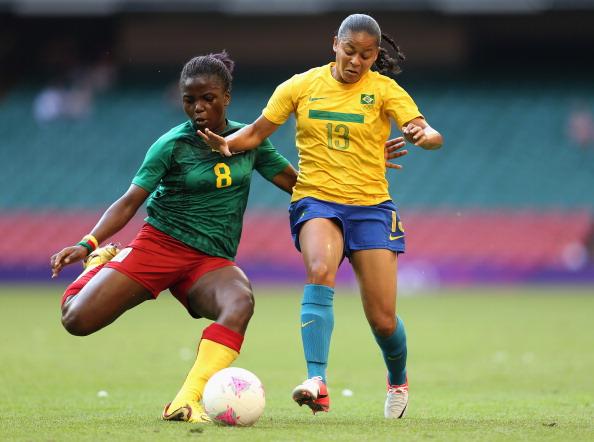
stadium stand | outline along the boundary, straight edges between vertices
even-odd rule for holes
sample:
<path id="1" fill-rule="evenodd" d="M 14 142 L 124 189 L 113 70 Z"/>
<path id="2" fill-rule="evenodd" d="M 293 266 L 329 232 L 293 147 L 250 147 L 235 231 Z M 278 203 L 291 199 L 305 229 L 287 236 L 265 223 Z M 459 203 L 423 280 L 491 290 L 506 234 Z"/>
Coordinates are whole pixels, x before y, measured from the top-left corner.
<path id="1" fill-rule="evenodd" d="M 405 77 L 400 81 L 447 142 L 442 150 L 428 152 L 408 146 L 409 154 L 399 161 L 405 169 L 388 171 L 392 195 L 405 222 L 408 249 L 400 270 L 419 262 L 431 263 L 432 277 L 442 283 L 463 283 L 481 281 L 531 281 L 537 275 L 545 279 L 554 273 L 592 279 L 592 260 L 588 250 L 593 228 L 594 149 L 576 148 L 567 139 L 564 125 L 573 101 L 578 98 L 594 104 L 594 88 L 587 79 L 562 82 L 516 78 L 513 83 L 502 79 L 479 77 L 449 81 L 429 79 L 409 81 Z M 37 124 L 31 111 L 40 84 L 21 84 L 7 92 L 0 103 L 2 186 L 0 197 L 0 224 L 4 252 L 0 260 L 0 279 L 44 279 L 49 274 L 48 257 L 88 232 L 105 208 L 126 190 L 148 147 L 162 133 L 185 119 L 181 109 L 166 100 L 166 82 L 122 82 L 115 88 L 96 97 L 90 117 Z M 238 261 L 250 274 L 270 280 L 297 280 L 302 277 L 301 260 L 290 239 L 286 212 L 288 197 L 255 175 Z M 258 116 L 278 79 L 263 83 L 235 83 L 229 118 L 249 122 Z M 297 165 L 291 121 L 271 137 L 278 149 Z M 131 238 L 142 222 L 142 214 L 116 239 L 124 244 Z"/>

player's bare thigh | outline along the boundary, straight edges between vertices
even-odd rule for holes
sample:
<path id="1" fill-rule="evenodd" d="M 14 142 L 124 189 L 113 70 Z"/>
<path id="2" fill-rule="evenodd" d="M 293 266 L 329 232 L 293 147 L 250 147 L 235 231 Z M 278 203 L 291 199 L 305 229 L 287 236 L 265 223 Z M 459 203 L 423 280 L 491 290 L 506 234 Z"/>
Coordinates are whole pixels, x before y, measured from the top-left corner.
<path id="1" fill-rule="evenodd" d="M 396 326 L 397 263 L 397 253 L 386 249 L 371 249 L 354 251 L 351 256 L 351 263 L 359 285 L 364 312 L 371 327 L 378 335 L 386 337 L 394 333 Z"/>
<path id="2" fill-rule="evenodd" d="M 62 323 L 69 332 L 76 335 L 88 335 L 110 324 L 126 311 L 153 297 L 151 293 L 139 283 L 119 271 L 109 268 L 103 268 L 83 287 L 79 293 L 66 300 L 62 307 Z"/>
<path id="3" fill-rule="evenodd" d="M 342 230 L 333 220 L 324 218 L 314 218 L 304 223 L 299 233 L 299 242 L 307 274 L 306 279 L 306 284 L 317 284 L 334 287 L 335 280 L 339 265 L 343 255 L 344 246 L 344 242 Z"/>
<path id="4" fill-rule="evenodd" d="M 207 272 L 196 281 L 189 290 L 187 296 L 188 302 L 193 311 L 203 317 L 214 321 L 241 334 L 244 334 L 254 310 L 254 299 L 250 282 L 244 272 L 238 266 L 226 266 L 219 269 Z"/>

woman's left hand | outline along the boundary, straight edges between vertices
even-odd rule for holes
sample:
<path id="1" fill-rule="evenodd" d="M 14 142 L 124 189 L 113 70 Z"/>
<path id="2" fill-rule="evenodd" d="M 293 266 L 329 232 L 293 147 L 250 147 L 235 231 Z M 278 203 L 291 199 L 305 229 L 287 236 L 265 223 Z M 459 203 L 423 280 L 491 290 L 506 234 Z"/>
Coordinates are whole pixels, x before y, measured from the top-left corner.
<path id="1" fill-rule="evenodd" d="M 384 152 L 385 164 L 387 168 L 401 169 L 402 166 L 389 161 L 403 156 L 409 152 L 407 150 L 397 151 L 406 145 L 406 143 L 403 137 L 399 137 L 397 138 L 388 140 L 385 144 Z"/>
<path id="2" fill-rule="evenodd" d="M 197 131 L 198 136 L 202 138 L 205 143 L 214 151 L 219 152 L 223 156 L 231 156 L 232 154 L 224 137 L 221 136 L 211 131 L 210 129 L 206 128 L 204 131 L 198 130 Z"/>

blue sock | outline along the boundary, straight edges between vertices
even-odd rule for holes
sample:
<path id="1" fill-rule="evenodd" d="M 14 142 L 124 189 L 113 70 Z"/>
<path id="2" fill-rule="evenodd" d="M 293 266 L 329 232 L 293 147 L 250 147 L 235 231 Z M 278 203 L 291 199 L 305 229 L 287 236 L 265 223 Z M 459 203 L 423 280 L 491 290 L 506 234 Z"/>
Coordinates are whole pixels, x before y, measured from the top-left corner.
<path id="1" fill-rule="evenodd" d="M 304 287 L 304 292 L 301 311 L 301 332 L 305 358 L 307 363 L 308 377 L 321 376 L 324 383 L 327 383 L 326 378 L 326 374 L 331 336 L 334 324 L 333 301 L 334 289 L 326 286 L 314 284 L 309 284 Z"/>
<path id="2" fill-rule="evenodd" d="M 406 365 L 407 355 L 406 334 L 402 320 L 397 315 L 397 328 L 393 335 L 385 338 L 374 335 L 376 341 L 381 348 L 386 366 L 388 370 L 388 378 L 390 385 L 402 385 L 406 383 Z"/>

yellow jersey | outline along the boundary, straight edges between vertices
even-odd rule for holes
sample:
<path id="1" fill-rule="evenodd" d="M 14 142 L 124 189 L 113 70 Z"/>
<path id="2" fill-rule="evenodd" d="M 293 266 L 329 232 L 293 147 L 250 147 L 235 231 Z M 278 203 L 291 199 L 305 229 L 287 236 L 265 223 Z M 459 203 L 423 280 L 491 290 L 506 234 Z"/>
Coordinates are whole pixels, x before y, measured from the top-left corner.
<path id="1" fill-rule="evenodd" d="M 296 122 L 296 144 L 299 156 L 299 176 L 293 192 L 292 201 L 308 197 L 349 205 L 374 205 L 390 199 L 384 157 L 384 145 L 390 134 L 390 117 L 401 127 L 415 117 L 422 117 L 410 95 L 392 79 L 371 70 L 355 84 L 340 83 L 331 76 L 331 69 L 335 62 L 296 75 L 278 86 L 261 114 L 274 124 L 283 124 L 293 112 Z"/>

